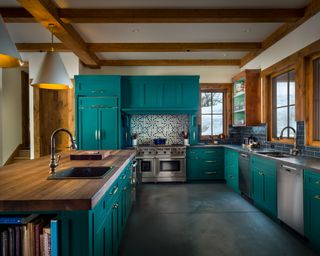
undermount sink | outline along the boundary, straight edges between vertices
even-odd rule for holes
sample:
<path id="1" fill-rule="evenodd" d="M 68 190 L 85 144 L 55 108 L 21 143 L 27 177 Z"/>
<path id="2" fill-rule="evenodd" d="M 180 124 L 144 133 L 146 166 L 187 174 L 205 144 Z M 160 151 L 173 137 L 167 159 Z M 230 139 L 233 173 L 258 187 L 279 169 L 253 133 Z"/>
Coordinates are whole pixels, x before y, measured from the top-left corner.
<path id="1" fill-rule="evenodd" d="M 60 171 L 48 177 L 48 179 L 98 179 L 103 179 L 107 174 L 107 173 L 113 169 L 113 166 L 101 166 L 99 167 L 74 167 Z"/>
<path id="2" fill-rule="evenodd" d="M 265 155 L 278 158 L 285 158 L 292 157 L 291 155 L 287 154 L 277 151 L 265 151 L 260 152 L 256 152 L 259 154 Z"/>

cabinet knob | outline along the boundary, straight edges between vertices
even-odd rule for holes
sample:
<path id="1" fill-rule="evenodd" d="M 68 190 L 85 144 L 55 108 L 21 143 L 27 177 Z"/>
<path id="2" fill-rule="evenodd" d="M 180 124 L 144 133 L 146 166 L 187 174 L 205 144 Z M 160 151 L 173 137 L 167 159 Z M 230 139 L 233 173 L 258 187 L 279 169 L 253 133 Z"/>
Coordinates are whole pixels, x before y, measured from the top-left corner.
<path id="1" fill-rule="evenodd" d="M 113 205 L 114 210 L 115 209 L 118 209 L 119 205 L 117 203 Z"/>
<path id="2" fill-rule="evenodd" d="M 316 200 L 320 200 L 320 195 L 317 195 L 314 197 Z"/>

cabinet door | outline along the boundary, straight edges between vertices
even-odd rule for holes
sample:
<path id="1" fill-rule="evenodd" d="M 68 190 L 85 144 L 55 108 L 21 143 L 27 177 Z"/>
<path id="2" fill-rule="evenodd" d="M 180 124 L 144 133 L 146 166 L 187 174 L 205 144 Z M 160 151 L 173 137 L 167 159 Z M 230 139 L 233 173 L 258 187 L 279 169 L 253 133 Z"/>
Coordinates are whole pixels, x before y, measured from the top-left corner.
<path id="1" fill-rule="evenodd" d="M 264 203 L 267 209 L 273 216 L 277 216 L 277 186 L 276 177 L 265 172 L 263 177 L 264 179 L 264 183 L 263 187 L 264 191 L 263 197 L 264 195 Z"/>
<path id="2" fill-rule="evenodd" d="M 80 106 L 78 119 L 78 141 L 77 141 L 80 150 L 94 150 L 99 149 L 99 143 L 97 135 L 98 133 L 98 109 L 90 108 L 83 108 Z"/>
<path id="3" fill-rule="evenodd" d="M 118 198 L 114 203 L 112 207 L 112 255 L 115 256 L 118 254 L 118 248 L 120 240 L 120 226 L 121 216 L 120 199 Z"/>
<path id="4" fill-rule="evenodd" d="M 144 83 L 143 84 L 143 107 L 158 108 L 163 106 L 163 83 L 157 79 L 146 79 Z"/>
<path id="5" fill-rule="evenodd" d="M 252 190 L 251 191 L 252 195 L 252 199 L 256 202 L 261 204 L 263 201 L 264 187 L 263 189 L 264 184 L 262 172 L 257 167 L 253 167 L 253 169 L 251 175 L 251 186 Z"/>
<path id="6" fill-rule="evenodd" d="M 196 145 L 198 142 L 198 130 L 197 115 L 190 115 L 189 136 L 189 141 L 190 145 Z"/>
<path id="7" fill-rule="evenodd" d="M 171 81 L 167 80 L 169 81 L 164 81 L 163 88 L 163 107 L 166 108 L 175 108 L 186 107 L 188 106 L 183 106 L 183 96 L 182 85 L 181 81 L 175 80 L 177 81 Z"/>
<path id="8" fill-rule="evenodd" d="M 199 95 L 200 91 L 199 86 L 199 77 L 195 76 L 193 77 L 188 77 L 181 80 L 182 86 L 182 97 L 181 95 L 182 101 L 182 106 L 192 109 L 198 109 L 199 107 Z"/>
<path id="9" fill-rule="evenodd" d="M 93 247 L 94 245 L 94 256 L 105 256 L 106 254 L 106 238 L 105 240 L 106 234 L 106 223 L 105 219 L 102 221 L 95 221 L 94 226 Z"/>
<path id="10" fill-rule="evenodd" d="M 104 109 L 99 109 L 99 127 L 98 137 L 100 145 L 100 149 L 117 149 L 118 147 L 118 112 L 117 108 L 102 108 Z"/>
<path id="11" fill-rule="evenodd" d="M 309 239 L 313 247 L 320 251 L 320 217 L 319 219 L 320 213 L 320 195 L 319 191 L 309 190 L 311 189 L 305 189 L 304 192 L 304 197 L 305 217 L 304 215 L 305 223 L 305 229 L 306 235 Z"/>

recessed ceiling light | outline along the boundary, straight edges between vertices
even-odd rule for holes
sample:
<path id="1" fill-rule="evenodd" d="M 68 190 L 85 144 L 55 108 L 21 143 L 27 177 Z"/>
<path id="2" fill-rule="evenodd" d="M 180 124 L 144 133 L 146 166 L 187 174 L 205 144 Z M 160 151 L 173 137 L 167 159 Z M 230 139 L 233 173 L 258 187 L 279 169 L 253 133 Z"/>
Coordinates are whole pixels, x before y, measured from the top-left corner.
<path id="1" fill-rule="evenodd" d="M 227 53 L 223 53 L 223 56 L 226 57 L 229 55 Z"/>
<path id="2" fill-rule="evenodd" d="M 250 28 L 246 28 L 245 27 L 244 32 L 247 33 L 251 32 L 251 29 Z"/>
<path id="3" fill-rule="evenodd" d="M 140 29 L 136 28 L 137 29 L 132 29 L 132 32 L 135 33 L 140 32 Z"/>

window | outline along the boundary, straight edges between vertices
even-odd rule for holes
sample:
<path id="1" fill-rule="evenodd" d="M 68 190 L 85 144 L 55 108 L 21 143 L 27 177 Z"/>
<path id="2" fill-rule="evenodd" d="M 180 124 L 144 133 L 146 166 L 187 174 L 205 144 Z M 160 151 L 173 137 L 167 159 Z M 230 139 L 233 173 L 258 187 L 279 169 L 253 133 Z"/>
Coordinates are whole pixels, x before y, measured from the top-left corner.
<path id="1" fill-rule="evenodd" d="M 272 138 L 280 138 L 281 132 L 285 127 L 290 126 L 296 129 L 295 114 L 295 71 L 290 71 L 272 78 Z M 283 131 L 283 137 L 288 139 L 294 137 L 294 133 L 291 129 L 287 129 Z"/>
<path id="2" fill-rule="evenodd" d="M 201 94 L 201 137 L 206 138 L 204 137 L 213 136 L 225 133 L 225 127 L 226 129 L 224 113 L 225 115 L 226 97 L 225 92 L 219 91 L 214 91 L 202 91 Z"/>
<path id="3" fill-rule="evenodd" d="M 320 141 L 320 58 L 313 60 L 313 141 Z"/>

